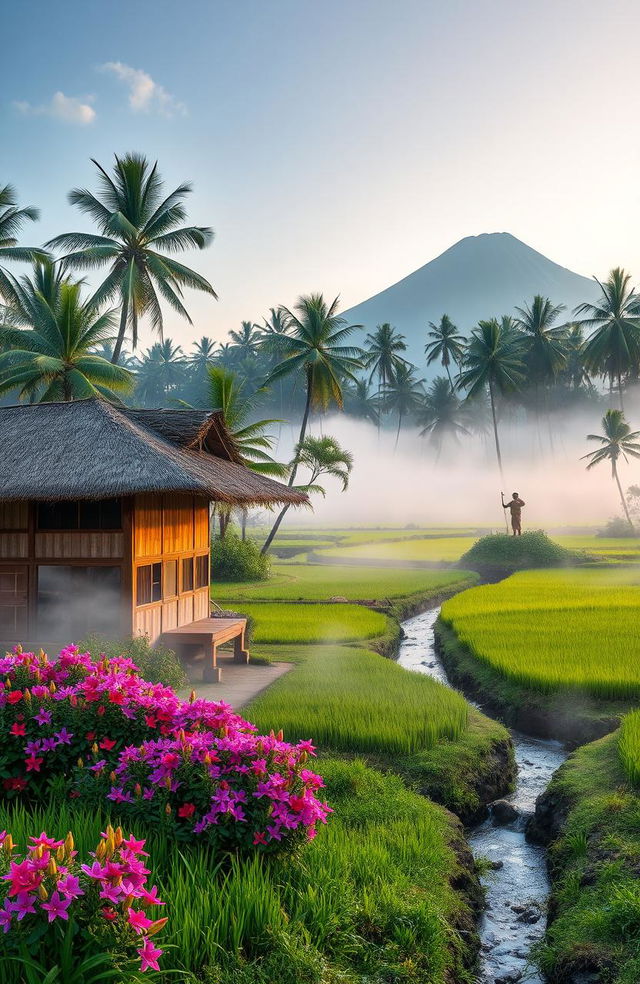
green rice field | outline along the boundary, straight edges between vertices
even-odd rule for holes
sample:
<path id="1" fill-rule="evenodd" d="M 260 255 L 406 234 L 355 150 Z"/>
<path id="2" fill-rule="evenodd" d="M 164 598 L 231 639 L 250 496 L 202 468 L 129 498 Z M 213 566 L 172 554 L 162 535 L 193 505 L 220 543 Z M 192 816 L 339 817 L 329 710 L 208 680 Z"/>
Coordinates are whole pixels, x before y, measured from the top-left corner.
<path id="1" fill-rule="evenodd" d="M 552 538 L 568 549 L 579 550 L 584 550 L 593 555 L 611 560 L 635 562 L 640 561 L 640 538 L 611 538 L 592 536 L 571 536 L 559 535 Z"/>
<path id="2" fill-rule="evenodd" d="M 254 643 L 323 643 L 362 640 L 383 636 L 390 628 L 391 623 L 385 615 L 361 606 L 344 604 L 316 604 L 304 605 L 258 602 L 237 604 L 237 600 L 234 596 L 233 607 L 240 609 L 242 614 L 251 616 L 255 622 L 253 637 Z"/>
<path id="3" fill-rule="evenodd" d="M 603 698 L 632 698 L 640 696 L 640 636 L 638 632 L 638 611 L 640 604 L 640 571 L 615 569 L 609 570 L 550 570 L 518 573 L 499 583 L 470 589 L 446 602 L 442 609 L 442 621 L 453 628 L 458 638 L 474 656 L 509 679 L 542 692 L 575 689 Z"/>
<path id="4" fill-rule="evenodd" d="M 625 716 L 621 725 L 618 746 L 620 756 L 624 770 L 630 781 L 635 786 L 640 786 L 640 709 Z"/>
<path id="5" fill-rule="evenodd" d="M 458 693 L 445 687 L 424 674 L 412 673 L 375 653 L 356 647 L 322 646 L 305 649 L 294 657 L 299 661 L 292 671 L 277 681 L 248 706 L 247 714 L 262 732 L 281 726 L 289 741 L 312 737 L 319 746 L 330 750 L 391 755 L 410 755 L 422 749 L 430 748 L 440 739 L 456 740 L 466 728 L 468 705 Z"/>
<path id="6" fill-rule="evenodd" d="M 447 563 L 457 561 L 476 542 L 477 536 L 441 536 L 418 539 L 410 538 L 397 542 L 364 542 L 351 546 L 332 547 L 322 550 L 322 556 L 347 560 L 351 559 L 373 561 L 423 561 L 431 563 L 443 562 Z"/>
<path id="7" fill-rule="evenodd" d="M 344 597 L 351 601 L 395 599 L 420 593 L 426 598 L 454 586 L 465 587 L 478 577 L 470 571 L 424 571 L 370 567 L 356 568 L 336 565 L 274 564 L 271 577 L 266 581 L 239 582 L 233 584 L 233 605 L 242 600 L 328 601 L 333 597 Z M 212 582 L 211 597 L 217 601 L 224 596 L 229 596 L 230 584 Z"/>

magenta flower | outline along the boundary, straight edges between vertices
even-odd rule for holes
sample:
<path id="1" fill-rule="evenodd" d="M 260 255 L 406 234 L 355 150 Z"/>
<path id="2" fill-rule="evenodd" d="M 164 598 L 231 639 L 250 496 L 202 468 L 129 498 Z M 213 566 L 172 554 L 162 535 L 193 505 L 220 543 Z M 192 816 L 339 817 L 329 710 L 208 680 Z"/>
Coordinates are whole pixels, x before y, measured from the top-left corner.
<path id="1" fill-rule="evenodd" d="M 68 921 L 68 914 L 67 910 L 71 903 L 72 898 L 62 899 L 58 891 L 54 891 L 48 901 L 41 903 L 41 908 L 48 912 L 48 922 L 53 922 L 57 917 Z"/>
<path id="2" fill-rule="evenodd" d="M 141 971 L 144 972 L 148 969 L 159 970 L 158 958 L 162 955 L 162 950 L 154 946 L 150 938 L 144 938 L 143 946 L 137 950 L 141 960 Z"/>
<path id="3" fill-rule="evenodd" d="M 66 876 L 58 880 L 58 890 L 64 895 L 72 901 L 85 894 L 83 890 L 80 887 L 79 877 L 69 874 L 66 875 Z"/>
<path id="4" fill-rule="evenodd" d="M 20 892 L 17 896 L 16 901 L 9 903 L 11 912 L 17 914 L 18 921 L 20 921 L 28 914 L 34 914 L 35 910 L 34 906 L 35 898 L 27 892 Z"/>
<path id="5" fill-rule="evenodd" d="M 134 909 L 130 907 L 128 910 L 128 919 L 129 923 L 136 933 L 140 935 L 153 924 L 153 920 L 147 917 L 143 911 Z"/>
<path id="6" fill-rule="evenodd" d="M 50 724 L 52 720 L 52 712 L 43 708 L 34 716 L 34 720 L 41 726 L 46 724 Z"/>

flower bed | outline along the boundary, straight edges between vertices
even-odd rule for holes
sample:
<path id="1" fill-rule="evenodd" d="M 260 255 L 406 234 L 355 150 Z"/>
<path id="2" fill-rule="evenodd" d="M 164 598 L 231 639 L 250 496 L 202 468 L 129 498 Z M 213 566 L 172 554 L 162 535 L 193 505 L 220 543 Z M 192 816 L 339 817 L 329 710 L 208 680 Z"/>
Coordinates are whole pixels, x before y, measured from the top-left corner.
<path id="1" fill-rule="evenodd" d="M 307 740 L 294 745 L 284 742 L 281 735 L 262 736 L 227 704 L 195 699 L 182 702 L 170 688 L 142 680 L 133 661 L 123 658 L 96 661 L 70 645 L 52 661 L 43 653 L 13 652 L 0 660 L 0 732 L 3 736 L 0 773 L 6 797 L 42 801 L 58 794 L 88 800 L 110 800 L 119 816 L 139 816 L 143 822 L 168 826 L 179 839 L 199 834 L 223 849 L 277 850 L 314 836 L 318 822 L 325 822 L 331 809 L 315 796 L 323 781 L 305 766 L 314 748 Z"/>
<path id="2" fill-rule="evenodd" d="M 44 833 L 30 838 L 31 842 L 22 855 L 15 855 L 12 837 L 4 831 L 0 835 L 0 922 L 4 935 L 0 941 L 0 951 L 6 959 L 25 968 L 28 980 L 34 979 L 32 971 L 42 969 L 41 958 L 49 975 L 54 968 L 66 980 L 75 979 L 81 967 L 108 975 L 115 964 L 123 971 L 139 961 L 139 970 L 159 969 L 158 960 L 163 951 L 151 939 L 167 924 L 167 917 L 154 918 L 152 910 L 165 904 L 158 896 L 156 886 L 147 887 L 148 870 L 143 862 L 145 840 L 125 839 L 121 830 L 109 827 L 86 864 L 79 861 L 71 833 L 63 840 L 55 840 Z"/>

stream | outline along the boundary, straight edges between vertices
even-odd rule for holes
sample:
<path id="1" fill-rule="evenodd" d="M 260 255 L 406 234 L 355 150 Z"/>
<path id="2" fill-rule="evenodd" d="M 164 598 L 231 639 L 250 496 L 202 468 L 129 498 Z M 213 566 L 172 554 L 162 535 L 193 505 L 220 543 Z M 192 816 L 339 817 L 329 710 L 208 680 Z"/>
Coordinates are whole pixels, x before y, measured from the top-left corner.
<path id="1" fill-rule="evenodd" d="M 527 817 L 533 813 L 537 796 L 544 791 L 554 773 L 564 761 L 568 754 L 560 742 L 534 739 L 512 731 L 518 774 L 514 792 L 505 797 L 518 811 L 518 818 L 510 824 L 496 827 L 490 818 L 467 831 L 467 839 L 475 856 L 485 858 L 501 866 L 484 874 L 481 879 L 486 893 L 486 907 L 479 924 L 481 943 L 480 966 L 476 984 L 543 984 L 544 979 L 529 960 L 529 950 L 544 934 L 546 923 L 545 910 L 550 887 L 547 874 L 545 849 L 526 841 L 524 828 Z M 433 627 L 440 611 L 436 608 L 402 622 L 405 634 L 397 660 L 404 668 L 429 675 L 450 687 L 447 675 L 435 652 Z"/>

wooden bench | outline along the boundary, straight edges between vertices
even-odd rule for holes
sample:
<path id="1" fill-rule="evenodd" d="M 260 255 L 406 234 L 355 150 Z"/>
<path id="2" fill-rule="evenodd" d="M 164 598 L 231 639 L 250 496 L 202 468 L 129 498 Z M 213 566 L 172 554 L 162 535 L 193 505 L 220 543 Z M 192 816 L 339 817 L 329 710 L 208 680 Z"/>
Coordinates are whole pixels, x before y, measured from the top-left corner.
<path id="1" fill-rule="evenodd" d="M 247 622 L 246 618 L 215 618 L 209 617 L 163 632 L 162 637 L 165 644 L 177 646 L 193 646 L 204 647 L 205 652 L 210 652 L 211 658 L 206 660 L 203 675 L 203 682 L 219 682 L 221 678 L 221 669 L 217 661 L 217 651 L 218 647 L 233 640 L 234 645 L 234 663 L 249 663 L 249 653 L 245 646 L 245 635 Z"/>

